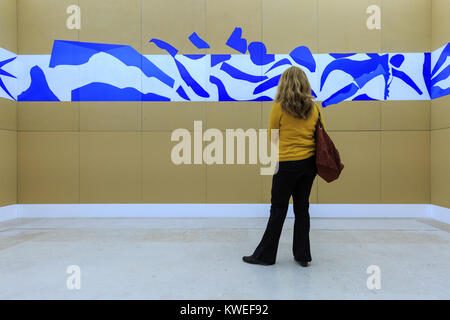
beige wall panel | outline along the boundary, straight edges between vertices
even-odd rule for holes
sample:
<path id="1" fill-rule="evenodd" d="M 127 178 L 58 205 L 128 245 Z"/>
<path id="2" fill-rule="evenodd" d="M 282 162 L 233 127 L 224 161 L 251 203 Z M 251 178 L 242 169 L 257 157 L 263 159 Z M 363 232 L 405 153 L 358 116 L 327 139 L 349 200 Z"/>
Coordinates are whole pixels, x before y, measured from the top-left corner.
<path id="1" fill-rule="evenodd" d="M 261 185 L 262 193 L 261 197 L 262 201 L 262 203 L 270 203 L 271 201 L 271 196 L 272 180 L 273 176 L 261 176 L 262 181 Z M 319 177 L 317 175 L 314 181 L 311 191 L 309 201 L 311 203 L 318 203 L 318 181 Z M 291 196 L 290 203 L 292 203 L 292 198 Z"/>
<path id="2" fill-rule="evenodd" d="M 18 20 L 18 50 L 20 54 L 51 54 L 54 40 L 69 40 L 74 41 L 78 40 L 78 30 L 69 30 L 66 26 L 66 21 L 69 16 L 66 12 L 67 8 L 71 5 L 78 5 L 78 0 L 17 0 Z M 83 29 L 83 8 L 82 11 L 82 19 L 81 26 Z"/>
<path id="3" fill-rule="evenodd" d="M 450 160 L 450 150 L 449 146 L 450 140 L 450 128 L 431 131 L 431 202 L 432 204 L 450 208 L 450 170 L 449 166 Z"/>
<path id="4" fill-rule="evenodd" d="M 0 148 L 1 152 L 0 163 L 0 206 L 3 206 L 17 203 L 17 133 L 12 131 L 0 130 Z"/>
<path id="5" fill-rule="evenodd" d="M 18 102 L 1 98 L 0 99 L 0 129 L 11 130 L 17 130 L 17 103 Z"/>
<path id="6" fill-rule="evenodd" d="M 382 203 L 430 203 L 430 135 L 429 131 L 410 131 L 406 132 L 396 131 L 386 131 L 381 133 L 382 137 L 382 152 L 381 156 L 382 170 Z"/>
<path id="7" fill-rule="evenodd" d="M 207 203 L 261 203 L 261 177 L 258 165 L 236 165 L 207 165 Z"/>
<path id="8" fill-rule="evenodd" d="M 273 101 L 266 101 L 261 103 L 261 117 L 260 128 L 268 129 L 269 125 L 270 113 L 274 103 Z"/>
<path id="9" fill-rule="evenodd" d="M 19 150 L 19 203 L 77 203 L 79 200 L 79 133 L 73 132 L 18 132 L 19 140 L 18 146 Z"/>
<path id="10" fill-rule="evenodd" d="M 262 0 L 263 16 L 262 15 L 263 27 L 263 41 L 266 45 L 268 52 L 273 53 L 288 54 L 294 49 L 299 46 L 307 46 L 313 54 L 318 52 L 318 0 Z"/>
<path id="11" fill-rule="evenodd" d="M 194 121 L 202 121 L 204 127 L 206 127 L 206 107 L 210 104 L 203 102 L 143 102 L 142 108 L 142 115 L 143 121 L 142 125 L 144 131 L 171 131 L 180 128 L 184 128 L 188 130 L 194 130 Z"/>
<path id="12" fill-rule="evenodd" d="M 247 39 L 247 45 L 252 42 L 258 41 L 262 41 L 262 0 L 230 0 L 226 1 L 220 0 L 207 0 L 206 7 L 206 32 L 207 36 L 204 40 L 209 43 L 211 49 L 208 49 L 208 53 L 226 53 L 239 54 L 239 52 L 227 46 L 226 42 L 236 26 L 242 28 L 242 37 Z"/>
<path id="13" fill-rule="evenodd" d="M 16 0 L 1 0 L 0 3 L 0 47 L 12 52 L 17 53 L 17 11 Z"/>
<path id="14" fill-rule="evenodd" d="M 381 122 L 382 130 L 430 130 L 430 101 L 382 101 L 381 104 L 382 109 L 381 110 L 382 121 Z"/>
<path id="15" fill-rule="evenodd" d="M 141 201 L 142 174 L 141 133 L 127 132 L 80 132 L 80 203 L 136 203 Z"/>
<path id="16" fill-rule="evenodd" d="M 446 0 L 432 0 L 432 36 L 432 46 L 431 50 L 437 49 L 450 42 L 450 21 L 449 17 L 450 7 L 450 1 Z"/>
<path id="17" fill-rule="evenodd" d="M 379 101 L 344 101 L 335 105 L 330 105 L 321 109 L 325 125 L 328 130 L 344 131 L 375 130 L 380 130 L 380 118 L 381 114 Z"/>
<path id="18" fill-rule="evenodd" d="M 431 5 L 432 1 L 428 0 L 383 0 L 382 7 L 382 52 L 429 52 L 431 45 Z"/>
<path id="19" fill-rule="evenodd" d="M 261 102 L 211 102 L 206 104 L 206 113 L 207 127 L 221 129 L 220 130 L 241 128 L 245 129 L 252 128 L 259 128 L 261 121 Z"/>
<path id="20" fill-rule="evenodd" d="M 175 165 L 171 160 L 171 150 L 178 142 L 171 142 L 171 132 L 145 132 L 143 135 L 143 201 L 147 203 L 206 203 L 206 165 L 183 164 Z M 193 158 L 193 133 L 191 133 L 192 138 L 191 143 L 191 154 Z"/>
<path id="21" fill-rule="evenodd" d="M 80 131 L 141 131 L 141 102 L 127 101 L 118 101 L 114 102 L 80 102 Z"/>
<path id="22" fill-rule="evenodd" d="M 380 203 L 380 132 L 362 132 L 330 132 L 330 135 L 339 151 L 345 167 L 338 180 L 328 183 L 318 177 L 318 203 Z"/>
<path id="23" fill-rule="evenodd" d="M 79 102 L 18 102 L 18 123 L 20 131 L 79 131 Z"/>
<path id="24" fill-rule="evenodd" d="M 79 32 L 79 41 L 129 45 L 141 53 L 141 0 L 79 0 L 80 7 L 82 12 L 81 28 Z"/>
<path id="25" fill-rule="evenodd" d="M 431 130 L 435 129 L 448 128 L 450 127 L 450 95 L 449 95 L 436 99 L 431 100 Z"/>
<path id="26" fill-rule="evenodd" d="M 148 42 L 153 38 L 159 39 L 167 42 L 179 50 L 180 54 L 206 53 L 204 49 L 198 49 L 192 44 L 188 38 L 195 31 L 201 38 L 205 39 L 206 0 L 142 0 L 142 45 L 144 54 L 168 54 L 160 49 L 154 44 Z"/>
<path id="27" fill-rule="evenodd" d="M 381 44 L 381 31 L 376 29 L 374 30 L 368 30 L 366 21 L 370 15 L 366 13 L 366 9 L 371 5 L 381 5 L 381 0 L 318 0 L 319 10 L 318 33 L 319 53 L 357 52 L 380 52 Z"/>

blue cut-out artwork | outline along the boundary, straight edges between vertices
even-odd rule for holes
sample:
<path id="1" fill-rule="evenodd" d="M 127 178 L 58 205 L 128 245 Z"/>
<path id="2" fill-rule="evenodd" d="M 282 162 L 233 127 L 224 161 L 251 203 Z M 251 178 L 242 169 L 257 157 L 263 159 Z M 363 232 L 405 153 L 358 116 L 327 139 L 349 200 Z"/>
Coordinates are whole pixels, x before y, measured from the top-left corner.
<path id="1" fill-rule="evenodd" d="M 7 88 L 3 81 L 1 76 L 16 78 L 15 76 L 6 71 L 1 68 L 14 60 L 18 57 L 14 57 L 12 58 L 1 61 L 0 62 L 0 86 L 6 94 L 14 100 L 16 100 L 15 99 Z"/>
<path id="2" fill-rule="evenodd" d="M 263 81 L 267 79 L 267 76 L 254 75 L 248 74 L 236 68 L 225 62 L 221 65 L 220 71 L 221 70 L 225 72 L 232 77 L 236 79 L 244 80 L 248 82 L 257 83 Z"/>
<path id="3" fill-rule="evenodd" d="M 309 70 L 309 71 L 314 72 L 316 68 L 316 65 L 315 60 L 312 54 L 308 48 L 304 46 L 300 46 L 296 48 L 290 53 L 290 56 L 296 63 L 305 67 Z"/>
<path id="4" fill-rule="evenodd" d="M 195 32 L 194 32 L 189 36 L 189 40 L 199 49 L 209 49 L 210 47 L 208 43 L 199 37 L 197 33 Z"/>
<path id="5" fill-rule="evenodd" d="M 159 48 L 166 51 L 167 52 L 172 56 L 174 57 L 178 52 L 178 50 L 174 47 L 172 46 L 168 43 L 164 41 L 157 39 L 152 39 L 148 42 L 152 42 Z"/>
<path id="6" fill-rule="evenodd" d="M 179 50 L 167 42 L 159 39 L 151 39 L 147 45 L 153 44 L 164 51 L 160 54 L 143 55 L 130 46 L 126 45 L 59 40 L 55 40 L 51 55 L 17 55 L 0 48 L 0 96 L 9 99 L 24 101 L 241 101 L 269 101 L 274 99 L 281 74 L 287 68 L 293 65 L 302 68 L 310 79 L 312 94 L 324 107 L 348 100 L 430 100 L 450 94 L 450 43 L 432 52 L 412 53 L 342 53 L 314 54 L 305 46 L 293 44 L 291 52 L 283 54 L 268 54 L 264 43 L 256 41 L 247 43 L 242 28 L 236 26 L 226 42 L 227 46 L 237 51 L 237 54 L 206 54 L 202 52 L 179 55 Z M 188 38 L 196 48 L 203 50 L 211 47 L 194 31 Z"/>
<path id="7" fill-rule="evenodd" d="M 45 77 L 45 74 L 39 66 L 34 66 L 30 71 L 31 83 L 29 88 L 20 94 L 17 98 L 18 101 L 59 101 L 59 100 L 49 87 Z"/>
<path id="8" fill-rule="evenodd" d="M 151 93 L 144 94 L 134 88 L 125 88 L 121 89 L 104 83 L 92 83 L 73 90 L 72 93 L 73 101 L 76 101 L 78 97 L 83 97 L 83 101 L 170 101 L 170 99 L 166 97 L 161 96 L 157 94 Z"/>
<path id="9" fill-rule="evenodd" d="M 249 44 L 248 49 L 250 56 L 251 61 L 256 65 L 265 65 L 270 63 L 274 61 L 276 59 L 275 58 L 274 54 L 267 54 L 267 50 L 265 46 L 262 42 L 253 42 Z"/>
<path id="10" fill-rule="evenodd" d="M 226 45 L 242 53 L 243 54 L 245 54 L 247 50 L 247 40 L 243 38 L 242 37 L 242 30 L 240 27 L 236 27 L 230 36 L 226 43 Z"/>
<path id="11" fill-rule="evenodd" d="M 265 73 L 265 74 L 280 66 L 285 65 L 292 65 L 291 61 L 287 58 L 283 58 L 285 59 L 282 59 L 273 64 Z"/>
<path id="12" fill-rule="evenodd" d="M 184 99 L 189 101 L 191 100 L 185 91 L 182 86 L 179 86 L 176 92 Z"/>
<path id="13" fill-rule="evenodd" d="M 231 55 L 229 54 L 215 54 L 211 55 L 211 67 L 213 67 L 221 63 L 222 62 L 227 61 L 231 59 Z"/>

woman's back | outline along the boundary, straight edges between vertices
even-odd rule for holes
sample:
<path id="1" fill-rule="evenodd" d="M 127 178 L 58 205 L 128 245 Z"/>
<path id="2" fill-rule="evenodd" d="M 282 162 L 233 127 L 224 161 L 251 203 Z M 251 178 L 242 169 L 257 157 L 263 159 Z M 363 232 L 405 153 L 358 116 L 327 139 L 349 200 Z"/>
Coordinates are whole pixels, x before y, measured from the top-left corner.
<path id="1" fill-rule="evenodd" d="M 289 161 L 306 159 L 314 155 L 316 150 L 315 141 L 315 128 L 319 115 L 319 107 L 314 103 L 307 119 L 304 119 L 296 117 L 284 112 L 279 102 L 275 102 L 271 111 L 269 125 L 269 129 L 279 129 L 279 161 Z"/>

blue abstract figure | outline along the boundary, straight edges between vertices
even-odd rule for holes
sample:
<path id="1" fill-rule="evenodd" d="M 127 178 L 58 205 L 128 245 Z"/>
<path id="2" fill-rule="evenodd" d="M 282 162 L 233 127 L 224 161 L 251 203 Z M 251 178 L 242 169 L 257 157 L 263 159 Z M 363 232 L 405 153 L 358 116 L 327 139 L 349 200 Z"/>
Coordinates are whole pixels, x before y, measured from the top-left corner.
<path id="1" fill-rule="evenodd" d="M 360 100 L 433 99 L 450 94 L 450 67 L 448 58 L 450 54 L 450 43 L 434 52 L 397 54 L 383 53 L 334 53 L 313 55 L 307 46 L 298 46 L 288 54 L 268 54 L 265 44 L 261 42 L 247 42 L 240 27 L 235 27 L 225 44 L 241 54 L 180 54 L 177 48 L 159 38 L 148 41 L 168 53 L 164 54 L 144 56 L 128 45 L 55 40 L 51 55 L 10 57 L 8 52 L 3 57 L 5 50 L 0 50 L 0 88 L 5 92 L 4 96 L 14 99 L 16 92 L 22 92 L 15 99 L 22 101 L 55 101 L 69 99 L 76 101 L 196 101 L 212 100 L 227 101 L 268 101 L 273 99 L 273 89 L 277 86 L 285 66 L 297 65 L 310 71 L 308 76 L 319 79 L 318 88 L 313 85 L 312 96 L 324 99 L 323 106 L 335 104 L 345 100 Z M 209 49 L 209 44 L 194 31 L 188 38 L 197 49 Z M 1 67 L 15 60 L 13 75 Z M 13 90 L 6 86 L 4 77 L 16 79 Z M 317 63 L 322 57 L 326 63 L 322 70 L 317 70 Z M 217 87 L 217 95 L 212 94 L 210 83 Z M 115 59 L 103 58 L 99 53 L 107 54 Z M 28 79 L 20 79 L 29 74 L 32 82 L 28 85 Z M 145 93 L 142 87 L 151 88 L 149 93 Z M 49 68 L 39 67 L 48 64 Z"/>
<path id="2" fill-rule="evenodd" d="M 292 65 L 291 61 L 287 58 L 283 58 L 285 59 L 282 59 L 273 64 L 265 73 L 265 74 L 278 67 L 284 65 Z"/>
<path id="3" fill-rule="evenodd" d="M 177 90 L 176 91 L 179 95 L 181 97 L 186 100 L 191 101 L 191 100 L 185 91 L 182 86 L 179 86 Z"/>
<path id="4" fill-rule="evenodd" d="M 324 107 L 329 105 L 338 103 L 347 99 L 353 96 L 371 80 L 381 75 L 384 79 L 385 84 L 384 89 L 384 99 L 386 100 L 389 95 L 389 88 L 394 78 L 398 78 L 414 90 L 421 96 L 423 93 L 414 81 L 404 72 L 399 69 L 405 60 L 404 55 L 400 54 L 395 54 L 390 60 L 388 54 L 381 55 L 376 53 L 366 54 L 370 58 L 366 60 L 354 60 L 343 58 L 339 58 L 328 64 L 321 75 L 320 90 L 322 90 L 324 83 L 331 72 L 338 70 L 345 72 L 353 78 L 354 83 L 348 85 L 337 91 L 322 102 Z M 376 100 L 365 94 L 356 97 L 352 100 Z"/>
<path id="5" fill-rule="evenodd" d="M 54 68 L 59 65 L 81 65 L 87 63 L 92 56 L 97 53 L 102 52 L 109 54 L 128 66 L 133 66 L 138 68 L 148 77 L 154 77 L 164 83 L 169 87 L 173 88 L 175 80 L 169 76 L 150 61 L 130 46 L 124 45 L 115 45 L 92 43 L 69 41 L 65 41 L 55 40 L 54 43 L 49 66 L 50 68 Z"/>
<path id="6" fill-rule="evenodd" d="M 6 86 L 2 80 L 1 76 L 11 77 L 12 78 L 16 78 L 15 76 L 2 69 L 2 67 L 11 62 L 15 60 L 18 57 L 14 57 L 9 59 L 1 61 L 0 62 L 0 86 L 5 92 L 9 96 L 14 100 L 16 100 L 9 91 L 6 87 Z"/>
<path id="7" fill-rule="evenodd" d="M 298 64 L 304 66 L 311 72 L 315 72 L 316 68 L 316 65 L 315 60 L 312 54 L 309 49 L 305 46 L 300 46 L 296 48 L 290 53 L 290 57 Z"/>
<path id="8" fill-rule="evenodd" d="M 195 32 L 194 32 L 189 36 L 189 40 L 199 49 L 208 49 L 210 48 L 209 44 L 199 37 L 197 33 Z"/>
<path id="9" fill-rule="evenodd" d="M 345 58 L 337 59 L 329 63 L 325 68 L 321 76 L 320 83 L 320 89 L 321 91 L 328 77 L 333 71 L 338 70 L 342 71 L 348 74 L 353 78 L 354 82 L 337 91 L 325 100 L 322 104 L 325 107 L 329 105 L 338 103 L 347 99 L 357 93 L 359 89 L 363 88 L 365 84 L 379 75 L 383 75 L 386 83 L 389 79 L 388 55 L 386 54 L 382 56 L 375 54 L 371 54 L 367 60 L 358 61 Z M 387 95 L 387 91 L 385 91 L 385 98 Z"/>
<path id="10" fill-rule="evenodd" d="M 432 99 L 435 99 L 450 94 L 450 87 L 442 88 L 436 84 L 444 80 L 448 80 L 450 76 L 450 64 L 445 67 L 445 68 L 438 73 L 438 72 L 444 65 L 450 55 L 450 42 L 443 49 L 439 56 L 430 76 L 430 95 Z"/>
<path id="11" fill-rule="evenodd" d="M 231 59 L 231 55 L 229 54 L 214 54 L 212 55 L 211 56 L 211 67 L 213 67 L 222 62 L 227 61 Z"/>
<path id="12" fill-rule="evenodd" d="M 61 101 L 57 97 L 52 91 L 49 87 L 44 73 L 39 66 L 34 66 L 30 71 L 31 82 L 29 88 L 23 92 L 18 96 L 18 101 Z"/>
<path id="13" fill-rule="evenodd" d="M 175 57 L 174 59 L 177 67 L 181 77 L 186 84 L 187 85 L 192 88 L 192 89 L 195 93 L 201 97 L 205 98 L 209 98 L 209 93 L 193 78 L 183 64 L 179 62 Z"/>
<path id="14" fill-rule="evenodd" d="M 72 101 L 170 101 L 170 99 L 166 97 L 157 94 L 151 93 L 144 94 L 136 89 L 134 88 L 123 88 L 125 89 L 118 88 L 109 84 L 95 82 L 73 90 L 72 93 Z"/>
<path id="15" fill-rule="evenodd" d="M 174 57 L 178 52 L 178 50 L 174 47 L 172 46 L 168 43 L 164 41 L 157 39 L 152 39 L 148 42 L 152 42 L 159 48 L 166 51 L 172 56 Z"/>
<path id="16" fill-rule="evenodd" d="M 402 81 L 412 88 L 420 95 L 424 94 L 423 93 L 420 89 L 410 77 L 405 73 L 396 68 L 400 68 L 404 61 L 404 55 L 400 54 L 396 54 L 390 59 L 390 63 L 392 66 L 392 79 L 390 83 L 389 81 L 388 87 L 389 87 L 394 77 L 401 79 Z M 388 96 L 385 96 L 385 100 L 386 98 Z"/>
<path id="17" fill-rule="evenodd" d="M 236 27 L 230 36 L 226 43 L 226 45 L 242 53 L 243 54 L 245 54 L 247 50 L 247 40 L 243 38 L 242 37 L 242 28 L 238 27 Z"/>
<path id="18" fill-rule="evenodd" d="M 243 72 L 236 68 L 225 62 L 221 65 L 220 71 L 221 70 L 225 72 L 235 79 L 244 80 L 248 82 L 257 83 L 263 81 L 267 79 L 267 76 L 261 76 L 253 75 Z"/>
<path id="19" fill-rule="evenodd" d="M 261 42 L 253 42 L 249 44 L 248 49 L 250 56 L 251 61 L 256 65 L 260 65 L 259 66 L 268 64 L 274 61 L 276 59 L 275 58 L 274 54 L 267 54 L 267 50 L 265 45 Z"/>

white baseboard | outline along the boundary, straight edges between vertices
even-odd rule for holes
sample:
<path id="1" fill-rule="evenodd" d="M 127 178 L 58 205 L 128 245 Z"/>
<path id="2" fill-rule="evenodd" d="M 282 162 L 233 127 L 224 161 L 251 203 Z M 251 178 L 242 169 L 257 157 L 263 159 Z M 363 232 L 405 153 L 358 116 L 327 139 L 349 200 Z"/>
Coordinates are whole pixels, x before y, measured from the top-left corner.
<path id="1" fill-rule="evenodd" d="M 429 210 L 429 218 L 431 218 L 435 220 L 449 224 L 450 224 L 450 209 L 443 207 L 434 205 L 430 205 Z"/>
<path id="2" fill-rule="evenodd" d="M 18 218 L 124 218 L 181 217 L 185 218 L 208 217 L 268 217 L 270 212 L 270 204 L 19 204 L 0 207 L 0 222 Z M 450 224 L 450 209 L 430 204 L 310 204 L 310 215 L 314 218 L 429 218 Z M 291 204 L 288 211 L 288 217 L 294 216 Z"/>
<path id="3" fill-rule="evenodd" d="M 18 216 L 22 218 L 83 218 L 87 217 L 96 218 L 118 218 L 157 217 L 268 217 L 270 209 L 270 204 L 20 204 L 18 208 Z M 421 218 L 430 217 L 430 204 L 310 204 L 310 217 L 323 218 Z M 433 208 L 434 217 L 444 219 L 448 213 L 449 209 L 439 207 L 439 210 Z M 288 216 L 293 216 L 292 204 L 289 206 Z"/>
<path id="4" fill-rule="evenodd" d="M 11 205 L 0 207 L 0 222 L 11 220 L 18 218 L 18 205 L 14 204 L 16 205 Z"/>

